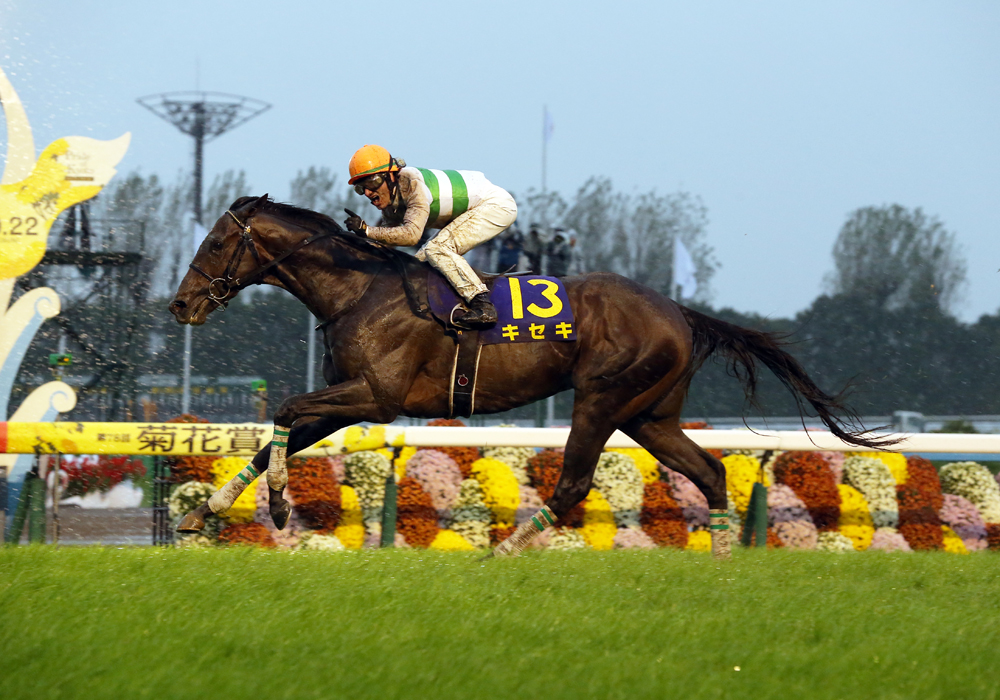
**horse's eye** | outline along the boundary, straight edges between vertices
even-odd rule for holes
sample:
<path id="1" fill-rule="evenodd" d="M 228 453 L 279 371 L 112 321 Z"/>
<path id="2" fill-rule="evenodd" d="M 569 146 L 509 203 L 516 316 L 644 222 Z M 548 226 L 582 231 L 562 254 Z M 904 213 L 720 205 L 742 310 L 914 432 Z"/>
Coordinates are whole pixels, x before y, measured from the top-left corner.
<path id="1" fill-rule="evenodd" d="M 219 252 L 223 247 L 223 243 L 220 241 L 213 241 L 210 247 L 213 252 Z"/>

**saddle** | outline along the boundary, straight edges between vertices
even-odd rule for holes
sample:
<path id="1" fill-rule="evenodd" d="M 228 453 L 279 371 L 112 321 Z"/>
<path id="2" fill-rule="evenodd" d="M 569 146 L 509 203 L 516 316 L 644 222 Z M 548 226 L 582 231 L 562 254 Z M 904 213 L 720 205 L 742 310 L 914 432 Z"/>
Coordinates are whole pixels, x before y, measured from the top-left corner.
<path id="1" fill-rule="evenodd" d="M 490 292 L 490 300 L 497 307 L 498 323 L 492 328 L 480 331 L 470 331 L 457 328 L 450 322 L 456 309 L 461 308 L 462 300 L 447 281 L 435 270 L 431 269 L 427 272 L 426 285 L 428 306 L 431 313 L 445 327 L 445 332 L 455 340 L 455 350 L 449 387 L 449 417 L 473 415 L 475 405 L 475 391 L 482 345 L 522 342 L 571 342 L 576 340 L 575 321 L 565 288 L 560 279 L 523 273 L 518 274 L 480 275 Z"/>

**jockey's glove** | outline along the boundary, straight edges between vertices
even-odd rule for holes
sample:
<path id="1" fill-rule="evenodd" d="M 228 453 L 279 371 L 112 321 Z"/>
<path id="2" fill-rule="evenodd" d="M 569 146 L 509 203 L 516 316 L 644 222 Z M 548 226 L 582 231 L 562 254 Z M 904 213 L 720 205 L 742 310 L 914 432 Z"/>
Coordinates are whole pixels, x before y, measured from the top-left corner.
<path id="1" fill-rule="evenodd" d="M 345 208 L 344 210 L 349 216 L 344 222 L 347 229 L 352 232 L 363 237 L 367 237 L 367 231 L 368 227 L 365 221 L 358 215 L 352 211 Z"/>

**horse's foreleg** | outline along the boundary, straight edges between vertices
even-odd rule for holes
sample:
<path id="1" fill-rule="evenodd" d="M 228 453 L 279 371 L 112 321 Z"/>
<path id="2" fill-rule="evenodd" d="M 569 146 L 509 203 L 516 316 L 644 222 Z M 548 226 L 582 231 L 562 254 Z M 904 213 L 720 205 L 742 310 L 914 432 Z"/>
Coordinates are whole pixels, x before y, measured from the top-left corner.
<path id="1" fill-rule="evenodd" d="M 313 392 L 292 397 L 284 401 L 275 414 L 274 421 L 274 433 L 267 459 L 267 479 L 269 490 L 269 510 L 276 527 L 282 530 L 291 514 L 291 506 L 283 496 L 283 491 L 288 482 L 286 454 L 293 454 L 340 428 L 362 421 L 387 422 L 395 418 L 377 407 L 371 387 L 362 377 Z M 317 417 L 317 421 L 303 425 L 292 427 L 300 418 Z M 334 426 L 317 436 L 313 427 L 318 423 L 328 426 Z"/>
<path id="2" fill-rule="evenodd" d="M 221 488 L 204 504 L 186 515 L 177 528 L 179 532 L 193 533 L 202 530 L 205 525 L 205 518 L 213 514 L 218 515 L 226 512 L 243 492 L 265 469 L 270 460 L 270 456 L 273 446 L 273 441 L 267 445 L 235 476 Z M 288 440 L 289 453 L 293 454 L 309 446 L 343 426 L 342 422 L 332 418 L 318 420 L 295 428 Z M 272 519 L 275 515 L 273 505 L 279 505 L 278 517 L 283 513 L 279 503 L 284 503 L 287 509 L 280 524 L 275 519 L 275 523 L 281 530 L 290 514 L 290 508 L 279 490 L 277 501 L 272 490 Z"/>
<path id="3" fill-rule="evenodd" d="M 636 419 L 623 426 L 623 431 L 650 452 L 658 461 L 690 479 L 706 497 L 709 506 L 710 528 L 713 555 L 719 559 L 730 559 L 731 548 L 725 467 L 719 460 L 701 448 L 684 434 L 675 418 L 666 418 L 658 421 L 643 422 Z"/>

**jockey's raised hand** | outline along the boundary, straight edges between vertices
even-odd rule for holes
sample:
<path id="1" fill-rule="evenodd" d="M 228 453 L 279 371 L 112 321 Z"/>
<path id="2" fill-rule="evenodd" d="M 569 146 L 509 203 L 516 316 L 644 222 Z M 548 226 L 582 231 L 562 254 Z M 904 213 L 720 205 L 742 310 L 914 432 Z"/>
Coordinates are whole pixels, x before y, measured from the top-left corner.
<path id="1" fill-rule="evenodd" d="M 379 225 L 368 227 L 358 218 L 358 225 L 365 226 L 363 234 L 374 240 L 397 246 L 413 246 L 419 243 L 426 229 L 440 229 L 416 254 L 417 259 L 426 261 L 442 274 L 464 300 L 466 307 L 452 317 L 457 326 L 472 329 L 489 328 L 497 322 L 496 311 L 489 299 L 487 287 L 461 255 L 505 230 L 516 220 L 517 206 L 509 193 L 488 181 L 482 173 L 473 171 L 439 170 L 409 167 L 380 146 L 366 145 L 355 153 L 350 162 L 350 183 L 359 195 L 363 195 L 383 213 Z M 348 229 L 353 219 L 348 219 Z"/>
<path id="2" fill-rule="evenodd" d="M 350 231 L 362 237 L 367 237 L 367 233 L 368 227 L 365 221 L 357 214 L 346 208 L 343 210 L 348 214 L 348 218 L 345 221 L 345 227 Z"/>

